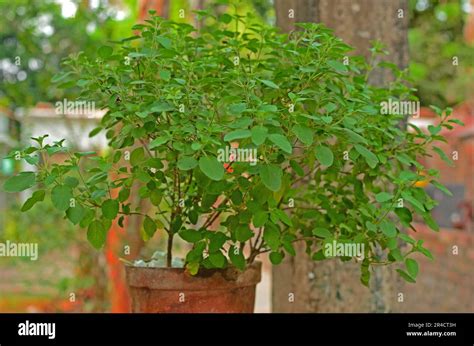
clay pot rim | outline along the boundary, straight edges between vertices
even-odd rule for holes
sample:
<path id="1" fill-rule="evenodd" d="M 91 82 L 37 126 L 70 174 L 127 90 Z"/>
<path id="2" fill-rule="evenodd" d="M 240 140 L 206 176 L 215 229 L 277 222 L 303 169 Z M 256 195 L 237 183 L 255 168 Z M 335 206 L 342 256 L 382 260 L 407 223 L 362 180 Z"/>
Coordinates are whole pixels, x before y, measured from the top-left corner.
<path id="1" fill-rule="evenodd" d="M 163 290 L 189 290 L 193 291 L 208 290 L 223 290 L 256 285 L 261 281 L 261 272 L 262 262 L 256 261 L 249 265 L 242 271 L 234 267 L 229 267 L 221 269 L 206 269 L 200 270 L 198 274 L 194 276 L 186 272 L 186 268 L 158 267 L 138 267 L 129 265 L 125 265 L 127 282 L 130 287 Z"/>
<path id="2" fill-rule="evenodd" d="M 124 265 L 128 270 L 129 268 L 134 269 L 141 269 L 162 270 L 175 271 L 182 272 L 183 272 L 187 269 L 184 267 L 144 267 L 132 265 L 131 265 L 127 263 Z M 259 261 L 255 261 L 248 265 L 247 265 L 243 271 L 240 272 L 243 272 L 254 267 L 261 267 L 263 262 Z M 231 266 L 224 268 L 202 269 L 204 271 L 225 271 L 230 269 L 234 269 L 239 270 L 238 268 Z M 197 277 L 199 277 L 199 273 L 198 272 Z"/>

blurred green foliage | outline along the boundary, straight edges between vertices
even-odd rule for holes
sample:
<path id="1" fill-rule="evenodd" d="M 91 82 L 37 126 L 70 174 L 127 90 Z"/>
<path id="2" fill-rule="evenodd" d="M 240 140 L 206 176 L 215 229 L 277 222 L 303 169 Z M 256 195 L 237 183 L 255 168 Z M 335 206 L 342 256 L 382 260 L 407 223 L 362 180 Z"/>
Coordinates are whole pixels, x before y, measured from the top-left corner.
<path id="1" fill-rule="evenodd" d="M 53 207 L 51 203 L 38 204 L 31 209 L 29 213 L 21 213 L 19 204 L 13 203 L 4 213 L 0 213 L 0 242 L 10 241 L 20 243 L 39 243 L 39 256 L 42 256 L 52 251 L 63 249 L 70 244 L 72 239 L 78 239 L 77 232 Z M 19 260 L 30 261 L 30 259 L 25 257 L 16 257 L 11 259 L 12 261 Z M 8 258 L 5 258 L 1 260 L 4 264 Z"/>
<path id="2" fill-rule="evenodd" d="M 472 96 L 472 92 L 474 85 L 474 47 L 465 42 L 463 32 L 467 15 L 467 0 L 410 0 L 410 15 L 411 21 L 409 33 L 410 61 L 409 71 L 418 91 L 418 95 L 423 105 L 434 104 L 443 107 L 455 105 Z M 457 56 L 458 66 L 454 65 L 452 60 Z"/>
<path id="3" fill-rule="evenodd" d="M 88 55 L 96 50 L 99 43 L 114 40 L 131 35 L 130 28 L 138 19 L 138 0 L 125 0 L 109 2 L 103 0 L 94 2 L 71 0 L 69 6 L 50 0 L 16 0 L 0 2 L 0 56 L 0 105 L 13 109 L 24 106 L 32 106 L 39 102 L 52 102 L 65 97 L 72 98 L 76 96 L 73 89 L 68 90 L 67 94 L 62 90 L 53 87 L 50 83 L 52 76 L 60 71 L 60 61 L 71 54 L 83 51 Z M 222 13 L 232 6 L 236 6 L 237 12 L 244 14 L 249 11 L 255 13 L 260 20 L 270 23 L 273 19 L 273 0 L 233 1 L 214 0 L 202 2 L 210 12 Z M 190 0 L 174 0 L 169 2 L 169 15 L 172 19 L 192 23 L 195 19 Z M 184 9 L 186 13 L 185 19 L 179 17 L 179 9 Z"/>
<path id="4" fill-rule="evenodd" d="M 2 83 L 0 90 L 0 104 L 13 109 L 19 106 L 30 106 L 40 102 L 54 101 L 70 95 L 65 95 L 63 91 L 51 87 L 50 82 L 51 77 L 59 71 L 61 60 L 71 54 L 79 51 L 92 52 L 96 49 L 98 42 L 102 42 L 123 36 L 136 18 L 132 10 L 135 6 L 130 6 L 136 1 L 126 1 L 122 3 L 130 5 L 123 8 L 110 6 L 106 6 L 104 2 L 98 2 L 98 8 L 89 8 L 84 5 L 88 2 L 80 1 L 73 2 L 73 6 L 63 7 L 55 1 L 41 0 L 16 0 L 0 2 L 0 66 L 0 79 Z M 74 16 L 74 3 L 76 10 Z"/>

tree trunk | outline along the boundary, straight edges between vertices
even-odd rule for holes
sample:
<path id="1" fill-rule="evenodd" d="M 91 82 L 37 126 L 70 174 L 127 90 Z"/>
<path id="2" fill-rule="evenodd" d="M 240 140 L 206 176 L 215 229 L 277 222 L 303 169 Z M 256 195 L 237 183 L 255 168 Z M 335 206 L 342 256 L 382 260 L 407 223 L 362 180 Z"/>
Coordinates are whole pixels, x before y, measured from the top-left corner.
<path id="1" fill-rule="evenodd" d="M 392 267 L 380 267 L 374 268 L 369 290 L 359 282 L 360 271 L 359 265 L 347 262 L 343 263 L 336 259 L 319 262 L 314 262 L 305 253 L 304 244 L 300 244 L 295 257 L 288 256 L 285 262 L 273 268 L 272 288 L 272 303 L 274 312 L 387 312 L 395 309 L 399 292 L 403 293 L 403 284 Z M 408 43 L 407 39 L 408 17 L 407 0 L 275 0 L 277 24 L 283 31 L 295 30 L 294 22 L 320 22 L 334 30 L 336 35 L 355 48 L 355 53 L 368 57 L 370 56 L 371 41 L 376 40 L 383 42 L 390 54 L 384 58 L 396 64 L 402 69 L 408 66 Z M 371 74 L 370 82 L 377 85 L 383 84 L 392 78 L 389 72 L 376 70 Z"/>

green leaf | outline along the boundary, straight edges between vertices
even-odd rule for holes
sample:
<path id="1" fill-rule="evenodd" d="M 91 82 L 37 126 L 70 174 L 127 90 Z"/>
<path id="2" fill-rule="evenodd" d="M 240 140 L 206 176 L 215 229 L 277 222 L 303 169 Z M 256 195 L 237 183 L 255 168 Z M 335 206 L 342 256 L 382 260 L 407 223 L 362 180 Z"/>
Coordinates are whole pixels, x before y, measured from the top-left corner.
<path id="1" fill-rule="evenodd" d="M 321 227 L 316 227 L 318 228 L 313 229 L 312 233 L 316 236 L 322 238 L 329 238 L 333 237 L 333 235 L 328 229 Z"/>
<path id="2" fill-rule="evenodd" d="M 279 89 L 279 86 L 274 83 L 274 82 L 267 80 L 259 79 L 260 83 L 261 82 L 267 86 L 274 89 Z"/>
<path id="3" fill-rule="evenodd" d="M 193 249 L 187 253 L 186 258 L 186 262 L 198 262 L 202 261 L 203 257 L 203 251 L 205 250 L 206 244 L 206 243 L 201 241 L 194 244 Z"/>
<path id="4" fill-rule="evenodd" d="M 76 204 L 76 206 L 75 207 L 71 207 L 67 209 L 66 214 L 67 218 L 71 221 L 72 224 L 76 225 L 80 223 L 85 215 L 85 210 L 80 204 Z"/>
<path id="5" fill-rule="evenodd" d="M 222 179 L 224 175 L 224 171 L 223 164 L 218 161 L 215 157 L 209 156 L 207 157 L 201 157 L 199 161 L 199 167 L 202 172 L 208 177 L 213 180 L 218 181 Z"/>
<path id="6" fill-rule="evenodd" d="M 330 148 L 326 146 L 322 145 L 318 145 L 320 146 L 316 147 L 315 155 L 318 160 L 322 165 L 330 167 L 333 164 L 334 156 Z"/>
<path id="7" fill-rule="evenodd" d="M 404 208 L 395 208 L 395 212 L 405 226 L 408 227 L 409 225 L 412 221 L 412 216 L 411 212 L 408 208 L 402 207 Z"/>
<path id="8" fill-rule="evenodd" d="M 88 241 L 97 249 L 99 249 L 105 244 L 106 238 L 106 231 L 102 222 L 98 221 L 99 220 L 95 220 L 88 226 L 87 237 Z"/>
<path id="9" fill-rule="evenodd" d="M 320 250 L 314 253 L 311 258 L 313 259 L 311 260 L 318 261 L 325 260 L 326 258 L 324 254 L 324 253 L 323 249 L 320 249 Z"/>
<path id="10" fill-rule="evenodd" d="M 266 138 L 267 138 L 268 130 L 266 127 L 262 126 L 257 126 L 252 128 L 251 133 L 252 142 L 256 145 L 260 145 L 265 142 Z"/>
<path id="11" fill-rule="evenodd" d="M 418 251 L 428 258 L 432 260 L 434 259 L 433 255 L 431 253 L 428 249 L 421 247 L 417 249 L 419 250 Z"/>
<path id="12" fill-rule="evenodd" d="M 449 165 L 449 166 L 454 167 L 454 164 L 452 160 L 445 154 L 443 150 L 438 147 L 434 146 L 431 148 L 438 154 L 441 159 Z"/>
<path id="13" fill-rule="evenodd" d="M 370 167 L 374 169 L 379 161 L 376 155 L 374 154 L 366 148 L 360 145 L 356 144 L 354 146 L 357 152 L 362 155 L 369 166 Z"/>
<path id="14" fill-rule="evenodd" d="M 106 190 L 102 189 L 98 189 L 91 193 L 91 198 L 97 201 L 106 196 Z"/>
<path id="15" fill-rule="evenodd" d="M 269 256 L 269 258 L 272 264 L 277 265 L 281 263 L 283 259 L 283 254 L 280 252 L 271 252 Z"/>
<path id="16" fill-rule="evenodd" d="M 52 147 L 48 147 L 46 150 L 48 154 L 48 155 L 52 156 L 57 153 L 62 153 L 67 151 L 67 149 L 63 147 L 51 146 Z"/>
<path id="17" fill-rule="evenodd" d="M 295 172 L 298 176 L 303 177 L 304 175 L 304 171 L 302 167 L 294 160 L 290 160 L 290 165 Z"/>
<path id="18" fill-rule="evenodd" d="M 150 197 L 150 201 L 151 201 L 153 205 L 158 206 L 160 205 L 163 195 L 162 191 L 156 189 L 152 191 L 151 190 Z"/>
<path id="19" fill-rule="evenodd" d="M 248 240 L 254 235 L 247 225 L 239 225 L 235 231 L 235 237 L 237 241 L 244 242 Z"/>
<path id="20" fill-rule="evenodd" d="M 340 62 L 336 60 L 329 60 L 327 63 L 329 66 L 338 72 L 347 72 L 347 66 Z"/>
<path id="21" fill-rule="evenodd" d="M 369 287 L 370 280 L 371 274 L 369 268 L 369 263 L 364 261 L 362 265 L 361 266 L 361 273 L 360 280 L 363 285 L 367 287 Z"/>
<path id="22" fill-rule="evenodd" d="M 292 243 L 293 238 L 284 237 L 282 243 L 283 243 L 283 247 L 290 255 L 295 256 L 296 256 L 296 251 L 293 245 L 293 241 Z"/>
<path id="23" fill-rule="evenodd" d="M 89 138 L 91 138 L 95 136 L 99 133 L 101 132 L 102 128 L 103 127 L 98 127 L 94 128 L 91 132 L 90 130 L 88 137 L 89 135 Z"/>
<path id="24" fill-rule="evenodd" d="M 152 140 L 149 145 L 150 150 L 156 149 L 157 148 L 168 142 L 168 138 L 163 137 L 159 137 Z"/>
<path id="25" fill-rule="evenodd" d="M 145 111 L 142 111 L 134 113 L 141 118 L 143 119 L 147 117 L 150 113 L 151 112 Z"/>
<path id="26" fill-rule="evenodd" d="M 280 134 L 270 134 L 268 137 L 271 142 L 272 142 L 281 149 L 289 154 L 293 153 L 292 152 L 292 146 L 291 144 L 286 137 Z"/>
<path id="27" fill-rule="evenodd" d="M 228 255 L 231 262 L 235 267 L 241 270 L 244 270 L 246 265 L 245 257 L 244 256 L 236 246 L 233 246 L 229 248 Z"/>
<path id="28" fill-rule="evenodd" d="M 208 247 L 208 251 L 211 253 L 220 251 L 225 243 L 227 242 L 228 238 L 223 232 L 212 232 L 212 233 L 208 235 L 209 243 Z"/>
<path id="29" fill-rule="evenodd" d="M 399 248 L 395 248 L 389 252 L 389 256 L 393 257 L 396 261 L 402 262 L 404 258 L 403 257 Z"/>
<path id="30" fill-rule="evenodd" d="M 377 202 L 382 203 L 386 202 L 392 199 L 393 197 L 393 195 L 386 192 L 379 192 L 375 197 Z"/>
<path id="31" fill-rule="evenodd" d="M 386 243 L 386 245 L 388 249 L 393 250 L 397 248 L 398 246 L 398 241 L 396 237 L 392 238 L 389 238 Z"/>
<path id="32" fill-rule="evenodd" d="M 268 213 L 265 211 L 257 211 L 253 216 L 253 223 L 254 227 L 261 227 L 265 225 L 265 224 L 268 220 Z"/>
<path id="33" fill-rule="evenodd" d="M 399 232 L 398 237 L 407 243 L 411 244 L 415 244 L 416 241 L 412 238 L 406 234 L 402 233 L 400 233 Z"/>
<path id="34" fill-rule="evenodd" d="M 51 194 L 51 199 L 53 204 L 58 210 L 65 211 L 70 207 L 70 201 L 73 197 L 72 193 L 72 189 L 68 186 L 64 185 L 58 185 L 52 189 Z"/>
<path id="35" fill-rule="evenodd" d="M 244 112 L 247 108 L 247 104 L 245 103 L 238 103 L 234 104 L 231 104 L 229 107 L 229 112 L 232 114 L 239 114 Z"/>
<path id="36" fill-rule="evenodd" d="M 274 209 L 271 214 L 275 217 L 276 216 L 278 220 L 280 220 L 284 223 L 289 226 L 293 226 L 293 224 L 290 217 L 282 210 L 278 209 Z"/>
<path id="37" fill-rule="evenodd" d="M 265 186 L 270 190 L 275 192 L 281 189 L 281 185 L 283 173 L 282 169 L 278 166 L 271 164 L 266 165 L 261 165 L 259 170 L 259 174 L 262 181 Z"/>
<path id="38" fill-rule="evenodd" d="M 448 120 L 449 123 L 453 123 L 457 124 L 461 126 L 465 126 L 465 125 L 461 120 L 457 119 L 452 119 Z"/>
<path id="39" fill-rule="evenodd" d="M 330 116 L 325 115 L 327 116 L 322 116 L 321 119 L 324 123 L 329 124 L 333 121 L 333 118 L 334 117 Z"/>
<path id="40" fill-rule="evenodd" d="M 432 179 L 431 184 L 444 193 L 449 196 L 453 196 L 452 192 L 443 185 L 440 183 Z"/>
<path id="41" fill-rule="evenodd" d="M 171 73 L 169 71 L 165 70 L 160 70 L 159 74 L 161 79 L 166 80 L 164 81 L 169 81 L 171 76 Z"/>
<path id="42" fill-rule="evenodd" d="M 303 143 L 307 145 L 311 145 L 312 144 L 314 139 L 312 130 L 305 126 L 301 125 L 297 125 L 293 127 L 293 131 L 299 140 Z"/>
<path id="43" fill-rule="evenodd" d="M 119 194 L 118 199 L 120 202 L 124 202 L 129 198 L 130 194 L 130 189 L 125 187 L 124 187 L 120 190 Z"/>
<path id="44" fill-rule="evenodd" d="M 208 258 L 209 258 L 209 261 L 217 268 L 223 268 L 225 265 L 227 261 L 225 256 L 219 251 L 220 252 L 211 253 Z"/>
<path id="45" fill-rule="evenodd" d="M 171 223 L 171 231 L 174 233 L 179 232 L 183 223 L 180 215 L 179 215 L 174 218 L 174 219 Z"/>
<path id="46" fill-rule="evenodd" d="M 240 130 L 236 130 L 229 133 L 225 135 L 224 140 L 227 141 L 234 141 L 232 140 L 247 138 L 251 136 L 251 131 L 246 129 L 242 129 Z"/>
<path id="47" fill-rule="evenodd" d="M 366 224 L 366 226 L 369 231 L 376 232 L 377 230 L 377 226 L 371 222 L 370 221 L 366 221 L 365 226 Z"/>
<path id="48" fill-rule="evenodd" d="M 68 187 L 74 188 L 78 186 L 79 184 L 79 180 L 77 178 L 73 177 L 66 177 L 65 182 L 64 180 L 65 185 L 70 186 Z"/>
<path id="49" fill-rule="evenodd" d="M 24 158 L 26 162 L 33 166 L 38 165 L 39 161 L 39 155 L 32 155 L 28 156 L 25 156 Z"/>
<path id="50" fill-rule="evenodd" d="M 109 199 L 105 201 L 104 201 L 101 208 L 102 209 L 102 213 L 104 217 L 111 220 L 115 219 L 119 211 L 119 203 L 117 200 L 113 199 Z"/>
<path id="51" fill-rule="evenodd" d="M 187 263 L 186 266 L 187 271 L 192 275 L 196 275 L 198 273 L 200 265 L 198 262 L 190 262 L 192 263 Z"/>
<path id="52" fill-rule="evenodd" d="M 240 190 L 237 190 L 233 191 L 230 197 L 232 202 L 236 205 L 241 205 L 243 201 L 243 196 L 241 191 Z"/>
<path id="53" fill-rule="evenodd" d="M 226 23 L 224 24 L 229 24 L 232 20 L 232 16 L 226 13 L 225 13 L 220 16 L 219 16 L 218 20 L 221 22 Z"/>
<path id="54" fill-rule="evenodd" d="M 187 229 L 183 230 L 178 233 L 181 238 L 186 241 L 192 243 L 196 243 L 196 242 L 201 240 L 202 239 L 202 235 L 201 232 L 194 230 L 190 229 Z"/>
<path id="55" fill-rule="evenodd" d="M 174 107 L 171 105 L 165 102 L 155 102 L 150 109 L 152 111 L 150 112 L 155 112 L 160 113 L 174 110 Z"/>
<path id="56" fill-rule="evenodd" d="M 360 143 L 367 144 L 367 143 L 366 139 L 357 133 L 349 129 L 345 128 L 339 128 L 347 134 L 349 138 L 351 143 Z"/>
<path id="57" fill-rule="evenodd" d="M 415 181 L 418 179 L 418 175 L 415 173 L 411 171 L 405 171 L 405 170 L 400 172 L 399 177 L 400 181 L 404 182 Z M 408 165 L 410 164 L 409 162 Z"/>
<path id="58" fill-rule="evenodd" d="M 416 283 L 415 279 L 414 279 L 407 273 L 400 269 L 396 269 L 396 270 L 403 279 L 408 282 L 412 283 Z"/>
<path id="59" fill-rule="evenodd" d="M 411 277 L 415 279 L 417 276 L 419 270 L 419 266 L 417 261 L 409 258 L 407 259 L 406 259 L 405 263 L 407 270 L 407 271 L 410 276 Z"/>
<path id="60" fill-rule="evenodd" d="M 390 238 L 396 237 L 397 233 L 397 231 L 395 225 L 391 222 L 387 220 L 383 220 L 380 224 L 380 228 L 381 228 L 383 234 Z"/>
<path id="61" fill-rule="evenodd" d="M 151 238 L 155 233 L 157 229 L 157 225 L 156 224 L 149 216 L 145 216 L 145 218 L 143 224 L 144 230 L 148 237 Z"/>
<path id="62" fill-rule="evenodd" d="M 145 157 L 145 152 L 142 146 L 132 151 L 131 155 L 130 156 L 130 164 L 134 166 L 139 165 L 144 161 Z"/>
<path id="63" fill-rule="evenodd" d="M 440 230 L 439 226 L 435 220 L 432 217 L 428 211 L 427 213 L 423 214 L 423 219 L 428 227 L 433 230 L 437 232 Z"/>
<path id="64" fill-rule="evenodd" d="M 396 154 L 395 156 L 397 159 L 399 161 L 404 164 L 404 165 L 409 166 L 412 164 L 413 160 L 407 155 L 402 153 L 403 154 Z M 401 179 L 405 179 L 408 180 L 412 178 L 414 174 L 416 177 L 417 175 L 417 174 L 410 171 L 404 171 L 401 173 L 406 172 L 404 178 L 400 177 Z M 410 176 L 408 173 L 408 172 L 412 173 Z"/>
<path id="65" fill-rule="evenodd" d="M 200 149 L 202 146 L 201 144 L 197 142 L 193 142 L 191 145 L 192 150 L 196 151 Z"/>
<path id="66" fill-rule="evenodd" d="M 75 156 L 79 158 L 80 157 L 88 156 L 90 155 L 94 155 L 97 153 L 94 151 L 88 151 L 86 152 L 75 152 L 74 155 Z"/>
<path id="67" fill-rule="evenodd" d="M 435 136 L 436 135 L 442 130 L 442 127 L 438 125 L 438 126 L 431 125 L 427 125 L 429 126 L 427 127 L 431 135 Z"/>
<path id="68" fill-rule="evenodd" d="M 156 36 L 156 40 L 165 48 L 167 49 L 171 49 L 172 45 L 172 41 L 168 38 L 163 36 Z"/>
<path id="69" fill-rule="evenodd" d="M 183 157 L 182 157 L 178 160 L 177 165 L 178 169 L 185 171 L 190 170 L 194 168 L 198 165 L 198 161 L 193 157 L 187 156 Z"/>
<path id="70" fill-rule="evenodd" d="M 402 198 L 403 198 L 412 204 L 412 206 L 416 208 L 420 211 L 424 212 L 425 210 L 424 206 L 415 198 L 408 192 L 407 191 L 403 191 L 401 194 Z"/>
<path id="71" fill-rule="evenodd" d="M 38 202 L 40 202 L 44 200 L 45 195 L 45 191 L 43 190 L 37 190 L 39 191 L 35 191 L 30 198 L 26 200 L 21 209 L 22 212 L 24 212 L 30 209 Z"/>
<path id="72" fill-rule="evenodd" d="M 18 192 L 23 191 L 35 185 L 36 181 L 36 176 L 34 172 L 22 172 L 17 175 L 12 177 L 5 181 L 3 187 L 6 192 Z"/>
<path id="73" fill-rule="evenodd" d="M 280 233 L 276 227 L 266 227 L 264 231 L 264 235 L 263 237 L 266 244 L 274 251 L 278 250 L 281 244 L 280 239 Z"/>
<path id="74" fill-rule="evenodd" d="M 199 217 L 199 215 L 197 211 L 193 209 L 194 210 L 190 210 L 188 214 L 189 222 L 190 220 L 191 224 L 196 225 L 198 221 Z"/>

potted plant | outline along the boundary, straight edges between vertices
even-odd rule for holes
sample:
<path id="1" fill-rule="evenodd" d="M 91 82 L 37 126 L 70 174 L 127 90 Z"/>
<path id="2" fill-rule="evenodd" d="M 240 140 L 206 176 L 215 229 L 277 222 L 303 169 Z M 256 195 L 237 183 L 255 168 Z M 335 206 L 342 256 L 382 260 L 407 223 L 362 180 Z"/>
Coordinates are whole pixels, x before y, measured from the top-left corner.
<path id="1" fill-rule="evenodd" d="M 104 154 L 69 152 L 62 141 L 46 144 L 44 137 L 33 139 L 38 142 L 15 156 L 37 166 L 37 171 L 23 172 L 9 179 L 4 186 L 8 192 L 37 189 L 23 206 L 24 212 L 48 196 L 72 223 L 86 229 L 88 240 L 97 249 L 102 248 L 112 221 L 123 225 L 124 217 L 143 216 L 143 234 L 146 239 L 154 237 L 157 230 L 168 236 L 165 268 L 154 267 L 148 262 L 126 267 L 133 300 L 133 310 L 150 312 L 181 311 L 252 312 L 256 287 L 260 279 L 260 267 L 256 259 L 261 253 L 269 253 L 269 260 L 277 266 L 287 254 L 295 255 L 294 242 L 305 241 L 307 254 L 317 261 L 337 257 L 344 261 L 358 261 L 361 266 L 361 282 L 369 285 L 371 265 L 402 263 L 405 268 L 396 269 L 405 280 L 414 282 L 418 271 L 417 262 L 409 256 L 417 251 L 431 258 L 430 252 L 409 235 L 414 213 L 435 230 L 439 229 L 429 212 L 436 204 L 417 183 L 422 178 L 444 192 L 450 192 L 437 181 L 437 170 L 425 170 L 419 159 L 435 152 L 448 162 L 448 157 L 432 143 L 443 140 L 440 131 L 456 122 L 448 119 L 450 112 L 436 109 L 440 122 L 426 133 L 410 123 L 410 131 L 400 126 L 408 115 L 385 109 L 387 104 L 416 101 L 403 81 L 405 75 L 389 63 L 380 63 L 378 67 L 393 69 L 395 81 L 383 87 L 370 86 L 367 79 L 373 67 L 359 57 L 346 55 L 352 49 L 320 24 L 300 24 L 300 30 L 288 36 L 238 15 L 224 14 L 218 17 L 209 16 L 198 34 L 191 25 L 169 21 L 155 16 L 133 27 L 135 36 L 97 48 L 97 56 L 75 55 L 66 60 L 67 71 L 54 78 L 61 87 L 78 87 L 83 101 L 94 102 L 97 109 L 107 109 L 99 127 L 91 132 L 90 137 L 105 130 L 110 149 Z M 172 251 L 176 237 L 190 244 L 182 265 L 173 266 Z M 154 208 L 145 212 L 129 201 L 130 191 L 137 186 L 139 197 L 150 201 Z M 63 163 L 49 163 L 48 157 L 64 151 L 69 156 Z M 92 169 L 80 169 L 82 161 L 92 161 Z M 374 57 L 383 52 L 379 44 L 373 48 Z M 218 228 L 210 228 L 219 219 Z"/>

